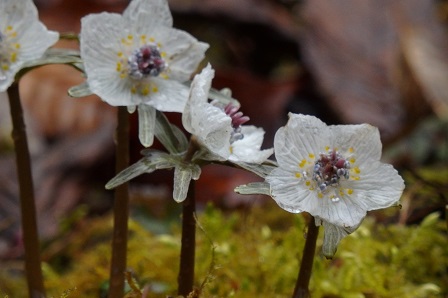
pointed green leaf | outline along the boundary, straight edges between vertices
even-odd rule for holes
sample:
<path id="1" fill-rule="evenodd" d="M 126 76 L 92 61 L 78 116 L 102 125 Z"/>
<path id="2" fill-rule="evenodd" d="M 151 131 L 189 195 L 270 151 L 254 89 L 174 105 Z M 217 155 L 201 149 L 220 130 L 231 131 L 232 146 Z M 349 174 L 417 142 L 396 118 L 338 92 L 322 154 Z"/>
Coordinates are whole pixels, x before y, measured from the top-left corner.
<path id="1" fill-rule="evenodd" d="M 154 172 L 155 170 L 162 169 L 172 168 L 181 162 L 174 157 L 170 155 L 163 152 L 152 150 L 152 152 L 129 167 L 119 173 L 106 184 L 106 189 L 111 189 L 116 187 L 142 174 Z"/>

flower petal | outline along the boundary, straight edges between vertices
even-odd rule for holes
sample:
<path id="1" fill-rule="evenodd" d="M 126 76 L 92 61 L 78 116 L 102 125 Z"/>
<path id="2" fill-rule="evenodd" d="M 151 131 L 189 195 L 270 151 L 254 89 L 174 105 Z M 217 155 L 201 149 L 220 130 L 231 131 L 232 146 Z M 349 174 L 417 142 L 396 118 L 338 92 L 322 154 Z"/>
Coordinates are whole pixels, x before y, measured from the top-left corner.
<path id="1" fill-rule="evenodd" d="M 332 137 L 332 146 L 337 149 L 342 153 L 351 149 L 356 157 L 357 164 L 361 164 L 365 162 L 376 161 L 380 159 L 382 151 L 382 146 L 379 132 L 377 128 L 368 124 L 362 124 L 360 125 L 343 125 L 329 126 Z"/>
<path id="2" fill-rule="evenodd" d="M 115 106 L 127 106 L 141 104 L 141 99 L 134 97 L 130 91 L 130 82 L 126 79 L 120 78 L 120 73 L 116 70 L 118 59 L 118 54 L 121 49 L 121 44 L 120 40 L 124 33 L 122 29 L 124 25 L 122 17 L 118 14 L 106 13 L 87 15 L 81 19 L 80 47 L 87 76 L 87 80 L 91 90 L 109 104 Z"/>
<path id="3" fill-rule="evenodd" d="M 272 196 L 279 206 L 288 211 L 294 213 L 298 213 L 310 210 L 318 199 L 317 193 L 306 188 L 301 185 L 299 179 L 296 178 L 293 173 L 281 167 L 278 167 L 271 171 L 271 173 L 266 177 L 266 181 L 271 185 L 271 190 Z"/>
<path id="4" fill-rule="evenodd" d="M 192 126 L 193 114 L 198 107 L 208 101 L 208 91 L 211 86 L 211 82 L 214 76 L 214 71 L 209 63 L 201 72 L 201 73 L 195 76 L 191 84 L 190 89 L 189 97 L 184 109 L 182 117 L 182 122 L 184 127 L 188 132 L 193 133 L 194 129 Z"/>
<path id="5" fill-rule="evenodd" d="M 148 105 L 152 106 L 160 111 L 171 112 L 183 112 L 187 101 L 189 92 L 189 88 L 183 84 L 177 81 L 173 80 L 166 80 L 162 78 L 158 77 L 152 78 L 152 83 L 157 87 L 157 91 L 149 94 L 149 96 L 145 96 L 137 94 L 135 95 L 143 102 Z"/>
<path id="6" fill-rule="evenodd" d="M 395 169 L 390 165 L 378 162 L 371 165 L 362 172 L 360 179 L 351 183 L 353 191 L 352 202 L 369 211 L 398 205 L 401 196 L 405 186 L 404 181 Z"/>
<path id="7" fill-rule="evenodd" d="M 168 4 L 167 0 L 132 0 L 127 7 L 123 13 L 123 17 L 135 23 L 136 28 L 143 28 L 156 22 L 165 26 L 172 27 L 173 21 L 171 13 Z"/>
<path id="8" fill-rule="evenodd" d="M 274 140 L 274 145 L 275 155 L 280 166 L 291 170 L 292 172 L 296 171 L 297 167 L 301 160 L 306 159 L 310 153 L 317 154 L 321 151 L 328 145 L 325 141 L 330 139 L 329 134 L 329 130 L 325 123 L 324 123 L 314 116 L 300 115 L 289 113 L 289 120 L 286 126 L 279 129 L 276 134 Z"/>
<path id="9" fill-rule="evenodd" d="M 265 132 L 262 128 L 260 128 L 253 126 L 241 126 L 241 132 L 245 137 L 232 143 L 232 153 L 229 158 L 230 161 L 241 161 L 249 163 L 262 163 L 268 159 L 273 153 L 273 149 L 260 150 Z"/>
<path id="10" fill-rule="evenodd" d="M 16 73 L 20 70 L 24 63 L 40 58 L 48 48 L 56 43 L 59 38 L 58 32 L 49 31 L 44 24 L 39 21 L 37 9 L 32 1 L 19 1 L 5 0 L 0 2 L 0 31 L 5 35 L 3 42 L 6 48 L 13 47 L 15 58 L 7 58 L 9 61 L 7 68 L 0 71 L 0 92 L 4 91 L 11 85 L 15 78 Z M 7 49 L 7 53 L 0 53 L 0 55 L 11 56 Z"/>

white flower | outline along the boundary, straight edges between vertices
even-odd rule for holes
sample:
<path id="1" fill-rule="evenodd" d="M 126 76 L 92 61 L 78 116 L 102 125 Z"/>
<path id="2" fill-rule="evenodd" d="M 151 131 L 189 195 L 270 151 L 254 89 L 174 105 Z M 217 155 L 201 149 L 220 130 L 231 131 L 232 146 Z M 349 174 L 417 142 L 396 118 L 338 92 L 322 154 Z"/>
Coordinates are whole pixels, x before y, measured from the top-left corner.
<path id="1" fill-rule="evenodd" d="M 172 17 L 166 0 L 132 0 L 122 15 L 111 13 L 91 14 L 81 19 L 81 55 L 84 60 L 87 81 L 92 92 L 96 94 L 109 104 L 115 106 L 139 106 L 139 113 L 145 114 L 140 122 L 140 135 L 143 145 L 148 146 L 152 145 L 155 109 L 162 111 L 175 112 L 182 112 L 188 96 L 188 88 L 183 83 L 188 80 L 203 58 L 208 44 L 200 42 L 188 33 L 172 28 Z M 150 127 L 142 130 L 146 124 Z"/>
<path id="2" fill-rule="evenodd" d="M 5 91 L 13 82 L 16 74 L 20 70 L 24 63 L 40 58 L 48 48 L 57 42 L 60 35 L 56 32 L 50 31 L 39 21 L 37 9 L 31 0 L 0 0 L 0 92 Z"/>
<path id="3" fill-rule="evenodd" d="M 274 145 L 275 153 L 279 166 L 266 177 L 266 181 L 270 184 L 272 196 L 279 206 L 288 211 L 296 213 L 306 211 L 315 217 L 317 225 L 323 225 L 325 230 L 323 253 L 328 257 L 333 256 L 340 240 L 358 227 L 368 211 L 397 205 L 404 188 L 403 180 L 392 166 L 380 162 L 382 146 L 378 129 L 368 124 L 356 125 L 343 125 L 329 126 L 313 116 L 290 114 L 290 118 L 286 126 L 279 129 L 275 136 Z"/>
<path id="4" fill-rule="evenodd" d="M 273 149 L 260 150 L 263 141 L 264 129 L 253 126 L 242 126 L 250 119 L 237 110 L 238 108 L 230 104 L 225 106 L 215 102 L 209 103 L 208 98 L 212 80 L 214 76 L 214 71 L 209 64 L 201 73 L 195 76 L 191 85 L 190 96 L 186 105 L 182 118 L 183 125 L 186 130 L 196 137 L 199 143 L 206 147 L 211 155 L 207 159 L 223 160 L 228 160 L 234 163 L 244 162 L 249 163 L 263 163 L 273 153 Z"/>

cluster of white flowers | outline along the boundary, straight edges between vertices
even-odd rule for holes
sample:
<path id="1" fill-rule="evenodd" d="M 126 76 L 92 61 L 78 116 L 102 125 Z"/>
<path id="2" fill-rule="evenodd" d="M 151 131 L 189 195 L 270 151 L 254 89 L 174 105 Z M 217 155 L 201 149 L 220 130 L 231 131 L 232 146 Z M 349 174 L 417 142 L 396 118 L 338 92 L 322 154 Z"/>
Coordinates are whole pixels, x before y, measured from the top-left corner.
<path id="1" fill-rule="evenodd" d="M 202 161 L 229 161 L 237 165 L 243 163 L 262 164 L 271 156 L 274 149 L 278 165 L 266 178 L 272 198 L 285 210 L 296 213 L 305 211 L 314 216 L 316 225 L 323 225 L 325 229 L 323 252 L 328 258 L 333 255 L 340 240 L 359 226 L 367 211 L 397 205 L 404 187 L 403 180 L 391 166 L 380 163 L 381 145 L 378 130 L 370 125 L 351 125 L 327 126 L 315 117 L 291 114 L 288 124 L 277 132 L 273 149 L 260 150 L 264 134 L 263 128 L 243 125 L 250 119 L 239 112 L 239 105 L 209 99 L 214 70 L 209 64 L 193 79 L 189 91 L 184 83 L 188 81 L 203 58 L 208 45 L 197 40 L 185 32 L 172 28 L 172 19 L 166 0 L 145 1 L 133 0 L 122 15 L 107 13 L 86 16 L 82 19 L 81 50 L 90 89 L 111 105 L 138 107 L 140 115 L 140 139 L 145 146 L 151 145 L 155 123 L 155 110 L 182 112 L 182 124 L 200 148 L 189 162 Z M 200 171 L 195 167 L 172 164 L 175 169 L 174 197 L 179 203 L 185 199 L 190 179 L 199 179 Z"/>
<path id="2" fill-rule="evenodd" d="M 175 199 L 179 202 L 184 201 L 190 179 L 198 179 L 200 174 L 199 163 L 212 161 L 229 162 L 237 165 L 265 163 L 274 152 L 279 165 L 264 177 L 269 186 L 269 193 L 279 206 L 290 212 L 297 213 L 305 211 L 314 216 L 316 225 L 323 225 L 325 230 L 323 253 L 329 257 L 333 256 L 339 241 L 358 227 L 365 216 L 367 211 L 397 205 L 404 188 L 404 182 L 393 167 L 380 162 L 382 148 L 378 129 L 367 124 L 328 126 L 313 116 L 290 114 L 289 122 L 276 133 L 273 149 L 261 149 L 265 130 L 245 124 L 250 120 L 239 109 L 238 103 L 210 100 L 210 92 L 214 71 L 209 64 L 193 79 L 190 88 L 188 82 L 204 58 L 208 44 L 201 42 L 186 32 L 173 28 L 173 20 L 166 0 L 132 0 L 122 15 L 114 13 L 91 14 L 81 19 L 80 50 L 89 89 L 103 100 L 113 106 L 127 106 L 131 112 L 138 108 L 139 116 L 139 136 L 143 146 L 151 146 L 156 128 L 156 111 L 182 112 L 182 125 L 192 136 L 191 140 L 200 148 L 187 160 L 180 155 L 172 156 L 166 153 L 155 153 L 146 164 L 134 167 L 138 172 L 126 172 L 126 178 L 118 178 L 112 186 L 122 183 L 142 173 L 164 168 L 175 168 Z M 50 31 L 38 20 L 36 8 L 31 0 L 1 0 L 0 5 L 0 92 L 6 90 L 13 82 L 17 73 L 26 62 L 37 59 L 58 40 L 58 33 Z"/>

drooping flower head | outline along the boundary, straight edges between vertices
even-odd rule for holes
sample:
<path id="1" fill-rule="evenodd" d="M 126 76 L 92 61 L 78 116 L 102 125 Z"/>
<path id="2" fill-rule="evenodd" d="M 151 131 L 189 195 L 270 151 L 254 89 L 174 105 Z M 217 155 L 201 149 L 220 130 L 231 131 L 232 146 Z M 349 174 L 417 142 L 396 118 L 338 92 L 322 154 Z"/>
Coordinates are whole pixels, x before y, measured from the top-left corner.
<path id="1" fill-rule="evenodd" d="M 172 28 L 173 20 L 166 0 L 132 0 L 122 15 L 111 13 L 90 14 L 81 20 L 81 55 L 84 61 L 87 81 L 91 90 L 112 106 L 138 106 L 140 113 L 144 113 L 142 119 L 149 120 L 139 127 L 150 135 L 140 137 L 146 139 L 143 143 L 147 146 L 151 145 L 155 118 L 155 109 L 162 111 L 175 112 L 182 112 L 188 96 L 188 88 L 182 83 L 188 80 L 203 58 L 208 45 L 201 42 L 186 32 Z"/>
<path id="2" fill-rule="evenodd" d="M 58 41 L 59 33 L 47 30 L 44 24 L 39 21 L 37 8 L 31 0 L 2 0 L 0 3 L 0 92 L 4 91 L 13 83 L 15 76 L 25 63 L 40 58 L 48 48 Z"/>
<path id="3" fill-rule="evenodd" d="M 273 149 L 260 150 L 263 141 L 264 129 L 253 126 L 248 126 L 242 125 L 249 121 L 249 117 L 243 115 L 238 106 L 231 104 L 223 104 L 216 101 L 209 102 L 209 92 L 214 75 L 214 71 L 209 64 L 201 73 L 195 76 L 191 86 L 189 99 L 186 105 L 182 118 L 183 125 L 186 130 L 196 137 L 199 142 L 209 150 L 209 159 L 222 160 L 228 160 L 236 163 L 240 162 L 253 163 L 262 163 L 273 153 Z"/>
<path id="4" fill-rule="evenodd" d="M 316 225 L 323 225 L 325 230 L 323 253 L 328 257 L 333 256 L 340 240 L 358 227 L 368 211 L 397 205 L 404 188 L 403 180 L 392 166 L 380 162 L 382 147 L 378 129 L 368 124 L 354 125 L 343 125 L 329 126 L 313 116 L 290 114 L 290 118 L 286 126 L 279 129 L 275 136 L 274 145 L 275 154 L 279 167 L 275 169 L 266 177 L 266 181 L 270 184 L 272 196 L 279 206 L 290 212 L 297 213 L 305 211 L 314 216 L 316 220 Z"/>

